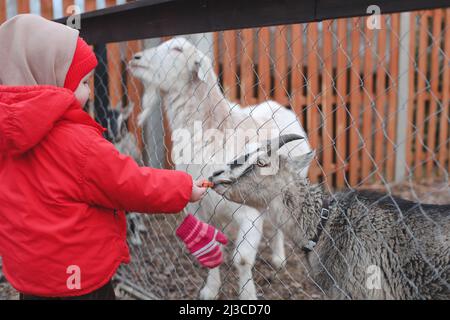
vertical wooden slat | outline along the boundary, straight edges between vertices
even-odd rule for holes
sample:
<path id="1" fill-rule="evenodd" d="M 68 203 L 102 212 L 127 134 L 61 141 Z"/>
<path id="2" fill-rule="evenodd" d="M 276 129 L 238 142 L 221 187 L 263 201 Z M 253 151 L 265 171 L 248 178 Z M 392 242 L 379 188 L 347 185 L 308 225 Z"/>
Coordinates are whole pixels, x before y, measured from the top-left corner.
<path id="1" fill-rule="evenodd" d="M 68 12 L 68 7 L 74 5 L 74 1 L 76 0 L 63 0 L 63 16 L 67 16 L 71 14 L 71 12 Z"/>
<path id="2" fill-rule="evenodd" d="M 441 166 L 445 169 L 445 162 L 448 161 L 448 165 L 447 174 L 450 169 L 450 156 L 449 133 L 449 120 L 450 86 L 450 69 L 449 65 L 450 61 L 450 41 L 447 40 L 450 38 L 450 30 L 448 27 L 450 24 L 450 9 L 445 9 L 445 25 L 448 28 L 444 28 L 444 33 L 443 38 L 446 39 L 444 45 L 444 54 L 442 89 L 442 97 L 441 106 L 442 108 L 440 118 L 439 147 L 439 161 Z"/>
<path id="3" fill-rule="evenodd" d="M 253 29 L 243 29 L 242 32 L 241 66 L 240 73 L 240 77 L 241 103 L 244 105 L 250 105 L 255 103 L 255 100 L 253 96 L 254 71 L 253 62 L 254 47 L 253 34 Z"/>
<path id="4" fill-rule="evenodd" d="M 416 126 L 414 168 L 415 177 L 421 180 L 423 172 L 423 162 L 424 158 L 423 145 L 425 142 L 424 132 L 425 126 L 424 120 L 425 116 L 425 101 L 426 95 L 425 88 L 426 84 L 427 64 L 427 15 L 422 10 L 419 25 L 419 41 L 418 56 L 417 87 L 417 112 L 415 126 Z"/>
<path id="5" fill-rule="evenodd" d="M 74 4 L 74 0 L 63 0 L 63 15 L 66 16 L 70 14 L 70 13 L 66 12 L 68 11 L 68 7 Z"/>
<path id="6" fill-rule="evenodd" d="M 288 104 L 287 103 L 287 84 L 288 80 L 287 71 L 287 56 L 287 30 L 288 26 L 277 26 L 275 32 L 275 43 L 274 66 L 274 96 L 275 100 L 284 105 Z"/>
<path id="7" fill-rule="evenodd" d="M 359 178 L 359 164 L 360 166 L 359 158 L 358 135 L 360 124 L 359 117 L 361 109 L 361 85 L 360 70 L 361 66 L 360 51 L 360 24 L 361 18 L 352 18 L 351 43 L 351 58 L 352 62 L 351 66 L 350 83 L 350 112 L 351 116 L 350 129 L 350 141 L 349 146 L 350 150 L 349 169 L 349 182 L 351 186 L 356 186 Z"/>
<path id="8" fill-rule="evenodd" d="M 347 50 L 346 19 L 339 19 L 337 23 L 337 66 L 336 77 L 337 105 L 336 138 L 336 150 L 337 154 L 336 159 L 336 184 L 338 188 L 344 186 L 344 178 L 346 170 L 346 148 L 347 106 L 346 102 L 347 90 L 347 59 L 346 54 Z"/>
<path id="9" fill-rule="evenodd" d="M 439 50 L 441 46 L 440 36 L 441 32 L 442 10 L 434 10 L 432 14 L 432 19 L 433 23 L 432 30 L 432 41 L 431 61 L 430 78 L 429 78 L 431 87 L 429 117 L 428 125 L 427 145 L 426 170 L 427 177 L 431 176 L 435 161 L 434 153 L 437 152 L 436 147 L 437 121 L 437 101 L 439 94 L 439 77 L 440 73 L 439 66 Z"/>
<path id="10" fill-rule="evenodd" d="M 407 165 L 410 171 L 414 170 L 413 169 L 413 157 L 414 155 L 412 146 L 414 141 L 413 130 L 414 123 L 413 123 L 415 112 L 415 93 L 416 91 L 414 79 L 416 71 L 415 61 L 416 43 L 416 22 L 417 12 L 410 12 L 410 31 L 409 33 L 410 39 L 409 56 L 410 54 L 409 69 L 409 89 L 411 94 L 411 98 L 409 100 L 407 108 L 408 108 L 408 118 L 407 129 L 406 152 L 406 159 Z"/>
<path id="11" fill-rule="evenodd" d="M 264 27 L 259 30 L 258 37 L 258 103 L 270 99 L 270 30 L 268 27 Z"/>
<path id="12" fill-rule="evenodd" d="M 334 52 L 333 54 L 332 32 L 333 20 L 323 21 L 323 42 L 322 53 L 323 61 L 322 82 L 322 86 L 321 90 L 322 94 L 322 111 L 324 119 L 323 120 L 322 134 L 323 140 L 323 161 L 322 166 L 325 176 L 325 180 L 331 188 L 332 185 L 334 141 L 333 136 L 333 98 L 332 100 L 333 92 L 333 60 Z"/>
<path id="13" fill-rule="evenodd" d="M 30 4 L 29 0 L 19 0 L 15 3 L 17 3 L 17 13 L 20 14 L 30 13 Z M 37 0 L 33 0 L 35 1 Z"/>
<path id="14" fill-rule="evenodd" d="M 139 149 L 142 150 L 143 146 L 142 135 L 142 129 L 137 126 L 137 117 L 142 110 L 141 105 L 141 98 L 143 89 L 140 81 L 132 76 L 130 73 L 127 73 L 127 90 L 129 103 L 134 103 L 134 108 L 133 113 L 128 123 L 129 125 L 129 131 L 133 133 L 137 139 Z M 134 54 L 142 50 L 142 42 L 138 40 L 134 41 L 127 42 L 127 62 L 132 58 Z M 168 147 L 170 151 L 171 148 Z M 169 137 L 170 140 L 170 134 Z"/>
<path id="15" fill-rule="evenodd" d="M 96 0 L 85 0 L 85 12 L 93 11 L 96 10 Z"/>
<path id="16" fill-rule="evenodd" d="M 0 0 L 0 24 L 4 22 L 5 20 L 6 22 L 6 0 Z"/>
<path id="17" fill-rule="evenodd" d="M 223 35 L 224 43 L 224 49 L 223 72 L 223 87 L 226 95 L 229 100 L 237 102 L 237 74 L 236 76 L 237 68 L 237 60 L 236 31 L 225 31 Z"/>
<path id="18" fill-rule="evenodd" d="M 49 19 L 53 19 L 53 5 L 52 0 L 41 0 L 41 14 L 44 18 Z"/>
<path id="19" fill-rule="evenodd" d="M 319 93 L 319 79 L 318 60 L 317 53 L 319 49 L 318 46 L 318 23 L 310 23 L 307 28 L 307 34 L 308 72 L 307 110 L 306 109 L 307 123 L 307 130 L 311 146 L 314 149 L 318 148 L 318 143 L 320 127 L 319 126 L 318 117 L 320 113 L 318 109 L 317 101 Z M 310 170 L 310 177 L 311 181 L 316 182 L 318 177 L 317 175 L 318 171 L 313 164 Z"/>
<path id="20" fill-rule="evenodd" d="M 122 82 L 121 78 L 122 74 L 121 60 L 119 44 L 115 43 L 107 44 L 108 73 L 109 77 L 109 90 L 111 107 L 114 108 L 120 103 L 123 93 Z"/>
<path id="21" fill-rule="evenodd" d="M 397 36 L 400 32 L 400 18 L 399 14 L 393 14 L 391 17 L 390 49 L 389 73 L 390 75 L 387 112 L 387 133 L 390 141 L 387 141 L 386 152 L 386 177 L 388 181 L 393 181 L 394 177 L 395 157 L 395 153 L 394 144 L 396 140 L 395 126 L 397 118 L 396 119 L 397 109 L 397 96 L 398 84 L 397 84 L 399 65 L 399 40 Z"/>
<path id="22" fill-rule="evenodd" d="M 362 131 L 363 142 L 361 158 L 361 178 L 365 183 L 369 182 L 368 177 L 372 169 L 373 162 L 372 161 L 372 139 L 373 141 L 372 132 L 373 129 L 372 124 L 372 119 L 373 111 L 372 113 L 373 91 L 373 58 L 372 49 L 374 45 L 373 41 L 374 37 L 374 31 L 364 27 L 365 41 L 364 66 L 363 78 L 364 82 L 363 93 L 363 115 Z"/>
<path id="23" fill-rule="evenodd" d="M 379 182 L 383 176 L 383 167 L 384 165 L 383 160 L 384 156 L 383 154 L 386 138 L 383 127 L 385 119 L 386 87 L 385 89 L 386 65 L 386 26 L 384 16 L 380 16 L 382 25 L 380 30 L 378 30 L 377 62 L 376 63 L 377 67 L 376 76 L 376 99 L 375 104 L 376 108 L 375 125 L 375 155 L 374 153 L 376 175 L 374 175 L 375 181 Z"/>
<path id="24" fill-rule="evenodd" d="M 297 115 L 298 119 L 302 121 L 301 108 L 302 104 L 304 100 L 303 93 L 304 80 L 303 69 L 303 26 L 300 24 L 296 24 L 292 26 L 291 38 L 292 52 L 292 65 L 291 76 L 292 90 L 291 99 L 290 103 L 292 108 Z"/>

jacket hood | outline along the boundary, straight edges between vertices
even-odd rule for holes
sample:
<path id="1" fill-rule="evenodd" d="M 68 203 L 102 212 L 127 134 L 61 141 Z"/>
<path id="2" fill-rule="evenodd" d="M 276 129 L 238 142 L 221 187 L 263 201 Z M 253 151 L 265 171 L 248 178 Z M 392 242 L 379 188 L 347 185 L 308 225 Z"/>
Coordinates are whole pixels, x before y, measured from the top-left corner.
<path id="1" fill-rule="evenodd" d="M 29 150 L 35 146 L 48 135 L 57 122 L 64 121 L 85 124 L 96 128 L 101 136 L 106 129 L 92 119 L 83 109 L 73 93 L 68 89 L 51 86 L 28 86 L 22 87 L 0 86 L 0 154 L 19 155 Z"/>
<path id="2" fill-rule="evenodd" d="M 21 14 L 10 19 L 0 26 L 0 85 L 24 86 L 41 85 L 50 85 L 60 87 L 64 87 L 65 79 L 75 53 L 79 32 L 65 25 L 50 21 L 37 15 L 29 14 Z"/>

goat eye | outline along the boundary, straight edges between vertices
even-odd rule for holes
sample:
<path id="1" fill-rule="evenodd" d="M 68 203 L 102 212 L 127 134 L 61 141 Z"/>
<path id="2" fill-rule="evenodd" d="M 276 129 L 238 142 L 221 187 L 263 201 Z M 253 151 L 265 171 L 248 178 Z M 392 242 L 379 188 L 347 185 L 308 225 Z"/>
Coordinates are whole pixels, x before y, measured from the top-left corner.
<path id="1" fill-rule="evenodd" d="M 267 163 L 261 159 L 258 159 L 256 163 L 259 167 L 263 167 L 267 166 Z"/>
<path id="2" fill-rule="evenodd" d="M 182 49 L 179 47 L 173 47 L 172 50 L 182 53 Z"/>

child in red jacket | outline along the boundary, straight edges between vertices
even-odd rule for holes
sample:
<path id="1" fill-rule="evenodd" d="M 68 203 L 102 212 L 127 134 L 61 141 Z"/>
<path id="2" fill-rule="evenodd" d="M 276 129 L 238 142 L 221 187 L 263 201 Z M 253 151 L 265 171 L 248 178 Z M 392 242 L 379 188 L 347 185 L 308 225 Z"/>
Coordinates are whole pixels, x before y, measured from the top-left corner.
<path id="1" fill-rule="evenodd" d="M 101 134 L 106 130 L 81 109 L 90 95 L 88 80 L 97 64 L 96 58 L 89 46 L 78 36 L 78 31 L 34 15 L 19 15 L 0 25 L 0 254 L 3 260 L 3 272 L 10 283 L 20 292 L 22 299 L 57 298 L 111 299 L 115 298 L 110 281 L 120 264 L 130 262 L 130 257 L 126 239 L 126 220 L 124 211 L 173 213 L 181 211 L 189 201 L 199 201 L 206 190 L 186 172 L 139 167 L 130 157 L 120 154 Z M 226 244 L 226 236 L 189 214 L 178 229 L 177 234 L 202 265 L 212 268 L 222 263 L 222 253 L 219 243 Z"/>

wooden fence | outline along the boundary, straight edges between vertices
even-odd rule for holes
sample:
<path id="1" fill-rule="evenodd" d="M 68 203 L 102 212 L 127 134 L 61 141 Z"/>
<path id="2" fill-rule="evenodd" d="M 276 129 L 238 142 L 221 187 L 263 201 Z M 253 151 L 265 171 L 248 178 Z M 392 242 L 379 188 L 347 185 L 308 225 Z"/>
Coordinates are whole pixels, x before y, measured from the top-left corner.
<path id="1" fill-rule="evenodd" d="M 308 133 L 312 146 L 317 149 L 321 165 L 311 169 L 311 179 L 315 181 L 324 179 L 334 187 L 393 181 L 398 141 L 396 135 L 399 125 L 407 130 L 406 153 L 408 172 L 417 179 L 446 175 L 450 167 L 449 125 L 450 91 L 450 9 L 412 12 L 410 16 L 409 47 L 409 74 L 399 74 L 400 14 L 382 15 L 381 30 L 371 30 L 366 27 L 366 18 L 355 18 L 332 20 L 316 23 L 290 25 L 218 32 L 213 34 L 214 43 L 212 48 L 216 70 L 227 97 L 246 106 L 272 99 L 277 101 L 296 112 Z M 135 126 L 136 115 L 140 112 L 141 85 L 124 71 L 123 63 L 143 47 L 142 41 L 132 41 L 125 43 L 115 43 L 107 44 L 110 104 L 114 107 L 125 96 L 137 106 L 129 128 L 136 134 L 142 147 L 141 130 Z M 397 86 L 403 77 L 409 79 L 408 119 L 407 123 L 398 123 Z M 48 18 L 53 18 L 52 0 L 41 0 L 41 14 Z M 29 1 L 18 0 L 17 13 L 30 12 Z M 6 19 L 5 0 L 0 0 L 0 23 Z M 85 0 L 85 11 L 96 10 L 96 0 Z M 116 0 L 105 0 L 106 6 L 116 5 Z M 64 9 L 75 1 L 63 0 Z M 165 143 L 170 146 L 170 135 Z"/>

